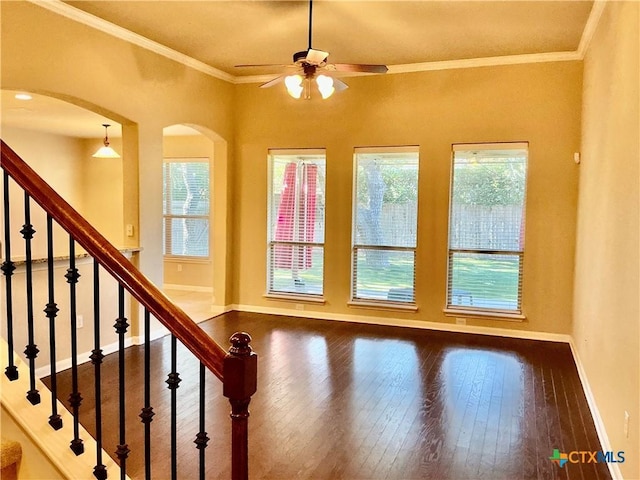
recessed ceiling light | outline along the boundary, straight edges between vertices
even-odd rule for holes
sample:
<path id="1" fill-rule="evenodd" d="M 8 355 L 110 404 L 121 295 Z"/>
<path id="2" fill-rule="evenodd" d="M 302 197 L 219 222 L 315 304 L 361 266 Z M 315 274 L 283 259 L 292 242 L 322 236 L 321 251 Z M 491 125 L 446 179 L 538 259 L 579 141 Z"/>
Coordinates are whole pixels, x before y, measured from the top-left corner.
<path id="1" fill-rule="evenodd" d="M 32 98 L 32 96 L 30 94 L 21 92 L 22 93 L 19 93 L 15 94 L 15 98 L 19 100 L 31 100 Z"/>

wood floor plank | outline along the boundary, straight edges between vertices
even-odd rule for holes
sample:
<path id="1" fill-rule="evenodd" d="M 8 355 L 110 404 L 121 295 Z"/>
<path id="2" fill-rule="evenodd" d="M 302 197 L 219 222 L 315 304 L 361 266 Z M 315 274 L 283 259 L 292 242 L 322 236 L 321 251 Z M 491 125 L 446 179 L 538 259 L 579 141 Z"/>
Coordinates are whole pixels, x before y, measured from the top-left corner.
<path id="1" fill-rule="evenodd" d="M 252 479 L 531 479 L 610 479 L 606 464 L 569 464 L 561 468 L 549 460 L 554 448 L 565 450 L 600 450 L 595 428 L 568 345 L 536 341 L 233 312 L 201 323 L 202 328 L 223 345 L 234 331 L 250 331 L 254 350 L 259 354 L 259 388 L 250 405 L 250 475 Z M 198 431 L 198 362 L 183 348 L 179 349 L 178 360 L 181 383 L 178 389 L 178 477 L 183 479 L 197 478 L 198 453 L 193 442 Z M 169 342 L 167 337 L 152 342 L 152 405 L 156 414 L 152 422 L 152 478 L 165 479 L 171 466 L 167 441 L 170 429 L 170 393 L 165 382 L 170 371 Z M 230 478 L 230 436 L 229 405 L 216 378 L 207 375 L 206 427 L 210 440 L 207 453 L 207 478 Z M 126 465 L 132 479 L 144 478 L 143 425 L 138 416 L 144 403 L 142 384 L 143 351 L 139 346 L 126 351 L 127 387 L 127 441 L 132 451 Z M 105 357 L 102 376 L 103 443 L 112 455 L 118 442 L 117 355 Z M 89 432 L 95 433 L 95 410 L 93 365 L 80 365 L 81 420 Z M 67 405 L 71 377 L 68 371 L 58 374 L 60 399 Z"/>

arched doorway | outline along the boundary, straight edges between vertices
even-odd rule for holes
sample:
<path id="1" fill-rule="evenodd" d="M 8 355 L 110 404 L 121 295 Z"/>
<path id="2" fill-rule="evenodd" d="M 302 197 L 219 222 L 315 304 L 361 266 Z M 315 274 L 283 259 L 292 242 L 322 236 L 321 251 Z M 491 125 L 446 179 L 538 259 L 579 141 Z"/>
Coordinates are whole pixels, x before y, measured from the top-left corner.
<path id="1" fill-rule="evenodd" d="M 163 280 L 165 292 L 182 306 L 196 321 L 200 321 L 224 310 L 227 295 L 226 286 L 227 230 L 226 226 L 227 206 L 227 143 L 213 132 L 205 128 L 192 125 L 181 124 L 165 127 L 163 131 L 163 263 L 164 269 Z"/>

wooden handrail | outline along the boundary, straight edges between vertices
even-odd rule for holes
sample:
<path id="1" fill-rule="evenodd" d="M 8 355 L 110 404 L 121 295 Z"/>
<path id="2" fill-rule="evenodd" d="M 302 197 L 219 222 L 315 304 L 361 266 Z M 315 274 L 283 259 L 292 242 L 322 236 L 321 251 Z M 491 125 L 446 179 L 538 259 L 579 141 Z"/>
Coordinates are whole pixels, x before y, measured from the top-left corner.
<path id="1" fill-rule="evenodd" d="M 227 352 L 210 337 L 181 309 L 174 304 L 115 247 L 89 223 L 50 186 L 35 173 L 32 168 L 17 155 L 4 141 L 0 140 L 1 150 L 0 165 L 13 179 L 24 190 L 94 258 L 107 271 L 135 298 L 143 305 L 214 374 L 223 381 L 223 362 Z"/>

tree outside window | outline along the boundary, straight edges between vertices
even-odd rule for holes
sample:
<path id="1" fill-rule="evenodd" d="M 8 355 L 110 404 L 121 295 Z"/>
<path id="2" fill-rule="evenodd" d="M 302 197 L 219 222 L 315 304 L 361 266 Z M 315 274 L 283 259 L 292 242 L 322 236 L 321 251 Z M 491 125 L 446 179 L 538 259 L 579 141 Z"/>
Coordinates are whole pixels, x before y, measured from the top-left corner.
<path id="1" fill-rule="evenodd" d="M 352 284 L 352 300 L 392 303 L 414 303 L 415 256 L 417 237 L 418 147 L 387 147 L 383 148 L 358 148 L 355 152 L 355 179 Z"/>
<path id="2" fill-rule="evenodd" d="M 170 256 L 209 258 L 209 222 L 210 202 L 209 159 L 166 159 L 164 163 L 163 176 L 163 216 L 164 254 Z"/>

